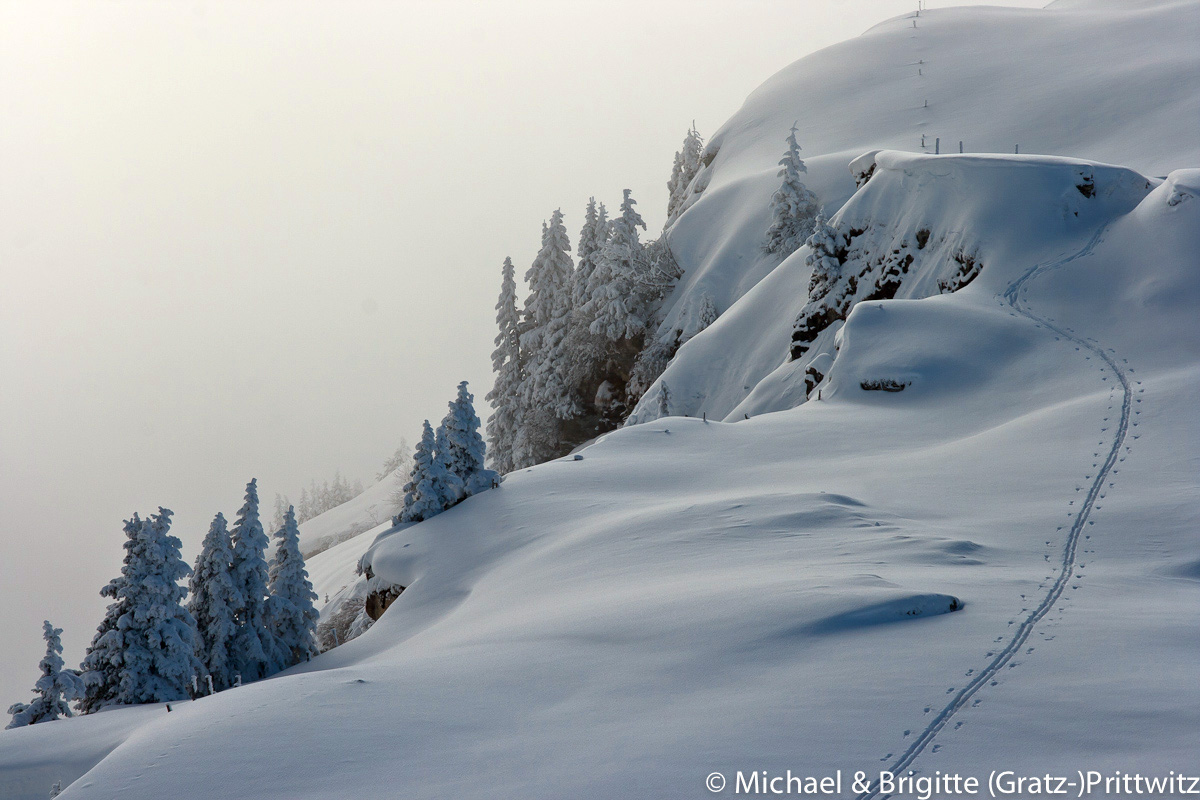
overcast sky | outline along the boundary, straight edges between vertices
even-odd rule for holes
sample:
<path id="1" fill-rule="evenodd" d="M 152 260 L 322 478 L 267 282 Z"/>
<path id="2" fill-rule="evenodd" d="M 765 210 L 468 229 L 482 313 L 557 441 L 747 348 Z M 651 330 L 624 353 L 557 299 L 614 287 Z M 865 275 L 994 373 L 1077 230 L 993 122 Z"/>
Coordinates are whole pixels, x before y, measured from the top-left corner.
<path id="1" fill-rule="evenodd" d="M 916 0 L 376 2 L 79 2 L 0 0 L 0 609 L 0 708 L 28 698 L 42 650 L 41 619 L 65 628 L 66 661 L 76 665 L 104 610 L 97 590 L 120 570 L 123 518 L 169 506 L 190 563 L 213 513 L 236 514 L 246 481 L 257 476 L 265 505 L 335 471 L 369 482 L 403 435 L 415 442 L 423 418 L 440 419 L 460 380 L 469 380 L 480 404 L 488 388 L 499 265 L 510 254 L 522 275 L 538 246 L 542 219 L 561 206 L 574 237 L 589 194 L 614 208 L 629 187 L 653 232 L 662 225 L 671 160 L 692 120 L 707 137 L 771 74 L 802 56 L 916 7 Z M 1023 0 L 992 0 L 991 5 L 1041 5 Z"/>

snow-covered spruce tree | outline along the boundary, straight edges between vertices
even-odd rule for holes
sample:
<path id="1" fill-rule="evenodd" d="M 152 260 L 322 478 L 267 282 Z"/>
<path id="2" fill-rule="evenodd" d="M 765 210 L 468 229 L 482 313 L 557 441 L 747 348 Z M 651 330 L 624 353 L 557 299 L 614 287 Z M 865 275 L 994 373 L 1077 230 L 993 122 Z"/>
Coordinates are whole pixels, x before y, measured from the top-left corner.
<path id="1" fill-rule="evenodd" d="M 123 524 L 126 540 L 124 544 L 125 554 L 122 573 L 100 589 L 101 596 L 114 599 L 107 608 L 105 615 L 86 651 L 81 667 L 81 676 L 84 686 L 84 693 L 78 705 L 81 712 L 87 714 L 118 702 L 119 674 L 123 661 L 122 643 L 118 629 L 118 621 L 129 609 L 129 602 L 119 592 L 125 581 L 124 571 L 129 564 L 142 521 L 136 513 Z"/>
<path id="2" fill-rule="evenodd" d="M 512 455 L 513 444 L 520 422 L 520 391 L 523 369 L 519 335 L 520 320 L 516 303 L 515 269 L 510 258 L 506 257 L 502 269 L 501 292 L 496 306 L 498 331 L 495 341 L 496 347 L 492 354 L 492 363 L 496 381 L 485 399 L 492 404 L 494 411 L 487 424 L 487 434 L 491 466 L 503 475 L 515 468 Z"/>
<path id="3" fill-rule="evenodd" d="M 590 279 L 595 269 L 596 259 L 608 237 L 610 223 L 607 218 L 607 212 L 603 203 L 597 204 L 593 196 L 589 201 L 585 211 L 585 220 L 579 235 L 577 253 L 578 261 L 572 277 L 571 300 L 572 309 L 580 309 L 586 303 Z"/>
<path id="4" fill-rule="evenodd" d="M 592 289 L 592 279 L 600 252 L 610 236 L 610 224 L 604 204 L 595 202 L 593 197 L 589 202 L 585 215 L 585 222 L 580 232 L 577 254 L 578 262 L 572 278 L 571 299 L 571 320 L 565 348 L 568 355 L 567 382 L 577 393 L 584 404 L 593 401 L 597 390 L 603 380 L 603 367 L 608 360 L 612 346 L 607 337 L 594 333 L 590 329 L 593 318 L 588 315 L 586 308 Z"/>
<path id="5" fill-rule="evenodd" d="M 680 329 L 680 345 L 684 344 L 696 335 L 709 327 L 719 316 L 715 303 L 711 295 L 705 293 L 695 307 L 694 313 L 690 314 L 687 323 Z"/>
<path id="6" fill-rule="evenodd" d="M 681 150 L 676 153 L 672 173 L 667 185 L 669 194 L 666 226 L 670 226 L 685 208 L 689 187 L 700 169 L 700 157 L 704 142 L 693 125 L 685 137 Z"/>
<path id="7" fill-rule="evenodd" d="M 284 525 L 275 533 L 276 547 L 269 569 L 269 596 L 267 608 L 269 623 L 274 633 L 282 659 L 281 668 L 285 668 L 309 659 L 317 652 L 315 634 L 319 615 L 313 603 L 319 598 L 311 584 L 299 546 L 299 534 L 294 509 L 290 508 L 285 512 Z"/>
<path id="8" fill-rule="evenodd" d="M 204 667 L 196 655 L 194 620 L 182 604 L 187 591 L 179 582 L 192 572 L 182 558 L 180 540 L 169 533 L 172 511 L 160 507 L 159 512 L 142 521 L 123 574 L 124 580 L 116 595 L 129 606 L 116 624 L 121 643 L 122 661 L 118 676 L 117 702 L 126 705 L 172 701 L 186 698 Z"/>
<path id="9" fill-rule="evenodd" d="M 784 258 L 799 248 L 811 233 L 819 207 L 816 196 L 801 181 L 800 175 L 808 171 L 799 154 L 800 148 L 796 139 L 797 126 L 793 125 L 787 138 L 788 148 L 779 163 L 781 168 L 778 174 L 783 180 L 780 187 L 773 196 L 771 203 L 772 221 L 766 233 L 766 250 Z"/>
<path id="10" fill-rule="evenodd" d="M 61 635 L 62 629 L 53 627 L 49 621 L 44 621 L 44 636 L 46 643 L 46 653 L 39 665 L 42 674 L 35 684 L 36 698 L 30 704 L 18 703 L 7 709 L 13 720 L 5 727 L 14 728 L 72 716 L 69 703 L 80 698 L 83 690 L 82 680 L 72 672 L 63 670 Z"/>
<path id="11" fill-rule="evenodd" d="M 228 648 L 236 680 L 247 683 L 267 677 L 279 669 L 279 648 L 269 625 L 266 610 L 269 575 L 265 553 L 269 543 L 259 518 L 259 503 L 256 480 L 252 479 L 246 487 L 245 501 L 231 532 L 233 555 L 230 571 L 233 585 L 241 599 L 235 615 L 237 628 Z"/>
<path id="12" fill-rule="evenodd" d="M 671 414 L 670 408 L 671 402 L 669 390 L 667 383 L 663 381 L 660 382 L 659 401 L 659 408 L 658 410 L 660 418 L 667 417 Z"/>
<path id="13" fill-rule="evenodd" d="M 569 253 L 571 247 L 564 224 L 561 210 L 556 210 L 543 229 L 542 246 L 525 276 L 528 288 L 520 337 L 520 348 L 524 356 L 524 368 L 519 395 L 520 423 L 513 445 L 513 463 L 518 467 L 530 466 L 558 455 L 560 420 L 579 412 L 579 405 L 569 384 L 566 338 L 571 319 L 571 285 L 574 266 Z"/>
<path id="14" fill-rule="evenodd" d="M 399 444 L 391 457 L 386 460 L 381 470 L 376 476 L 376 482 L 380 482 L 398 473 L 405 476 L 410 472 L 412 457 L 410 447 L 405 437 L 401 436 Z"/>
<path id="15" fill-rule="evenodd" d="M 459 500 L 462 492 L 461 480 L 446 468 L 444 459 L 438 451 L 438 440 L 427 419 L 423 427 L 422 435 L 414 454 L 414 463 L 409 482 L 404 486 L 405 494 L 403 510 L 393 520 L 394 524 L 419 522 L 437 515 Z"/>
<path id="16" fill-rule="evenodd" d="M 823 214 L 817 214 L 813 231 L 806 242 L 811 251 L 806 258 L 806 263 L 812 270 L 809 286 L 809 299 L 814 300 L 824 296 L 840 275 L 841 265 L 846 253 L 847 243 L 845 235 L 836 227 L 829 224 Z"/>
<path id="17" fill-rule="evenodd" d="M 649 310 L 645 306 L 646 283 L 650 270 L 650 264 L 639 238 L 638 228 L 645 229 L 646 225 L 635 208 L 636 201 L 632 199 L 630 190 L 626 189 L 621 207 L 621 215 L 612 221 L 609 236 L 597 257 L 596 267 L 590 282 L 589 296 L 584 307 L 585 314 L 591 319 L 590 330 L 613 341 L 625 339 L 639 339 L 646 332 Z"/>
<path id="18" fill-rule="evenodd" d="M 445 433 L 446 450 L 445 459 L 450 471 L 459 477 L 468 496 L 493 488 L 499 484 L 500 476 L 496 471 L 487 468 L 485 464 L 485 444 L 479 433 L 480 422 L 473 406 L 473 396 L 468 390 L 467 380 L 459 383 L 456 399 L 449 404 L 449 410 L 441 425 Z"/>
<path id="19" fill-rule="evenodd" d="M 235 669 L 229 648 L 237 631 L 236 612 L 243 604 L 243 599 L 234 584 L 231 572 L 233 557 L 232 541 L 224 516 L 219 513 L 213 519 L 195 564 L 189 584 L 188 611 L 195 620 L 197 632 L 197 652 L 205 674 L 211 676 L 214 691 L 221 691 L 233 685 Z M 208 688 L 201 675 L 201 688 Z"/>

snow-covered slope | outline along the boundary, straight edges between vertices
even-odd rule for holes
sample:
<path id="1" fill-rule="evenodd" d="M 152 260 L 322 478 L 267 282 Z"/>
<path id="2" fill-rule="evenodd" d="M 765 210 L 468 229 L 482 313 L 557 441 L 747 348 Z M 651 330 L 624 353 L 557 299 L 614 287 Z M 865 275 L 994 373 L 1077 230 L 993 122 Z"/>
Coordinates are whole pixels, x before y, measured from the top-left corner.
<path id="1" fill-rule="evenodd" d="M 369 486 L 358 496 L 305 522 L 300 525 L 300 541 L 302 553 L 319 552 L 350 539 L 389 520 L 397 511 L 396 495 L 403 485 L 403 479 L 393 474 Z"/>
<path id="2" fill-rule="evenodd" d="M 775 75 L 749 97 L 742 109 L 712 137 L 707 148 L 716 155 L 696 181 L 707 189 L 669 232 L 671 246 L 686 275 L 670 300 L 665 325 L 672 330 L 702 294 L 712 296 L 722 313 L 757 285 L 756 302 L 738 307 L 742 321 L 727 336 L 716 330 L 689 342 L 663 376 L 681 413 L 721 418 L 730 415 L 751 390 L 783 361 L 790 324 L 803 301 L 808 278 L 802 259 L 768 285 L 759 284 L 779 263 L 761 249 L 771 195 L 778 187 L 777 166 L 788 130 L 796 122 L 808 169 L 807 182 L 832 216 L 856 189 L 847 164 L 862 153 L 883 148 L 932 154 L 940 137 L 942 154 L 957 152 L 960 140 L 967 153 L 1029 153 L 1062 155 L 1127 166 L 1153 178 L 1181 166 L 1200 165 L 1200 7 L 1200 3 L 1148 0 L 1141 2 L 1077 2 L 1041 10 L 978 7 L 939 9 L 904 15 L 875 26 L 861 36 L 809 56 Z M 638 419 L 653 418 L 658 391 L 651 389 L 638 412 Z"/>
<path id="3" fill-rule="evenodd" d="M 796 363 L 781 366 L 808 277 L 796 256 L 757 283 L 750 260 L 696 257 L 694 278 L 720 279 L 745 297 L 680 352 L 674 381 L 696 387 L 730 420 L 672 417 L 615 431 L 573 456 L 527 470 L 425 523 L 393 531 L 385 524 L 311 560 L 319 591 L 336 593 L 365 544 L 376 579 L 408 587 L 365 635 L 278 677 L 173 708 L 142 708 L 0 733 L 0 797 L 43 798 L 51 780 L 71 781 L 66 798 L 703 797 L 708 774 L 758 770 L 815 775 L 894 768 L 984 776 L 996 768 L 1021 774 L 1191 770 L 1200 744 L 1200 639 L 1200 420 L 1193 403 L 1200 385 L 1200 169 L 1200 155 L 1180 141 L 1158 161 L 1119 167 L 1067 158 L 879 153 L 876 176 L 832 210 L 858 225 L 869 220 L 872 246 L 886 249 L 928 227 L 927 247 L 916 248 L 907 296 L 858 303 L 817 348 L 826 354 L 820 397 L 797 406 Z M 1020 20 L 1035 48 L 1080 27 L 1144 53 L 1149 74 L 1176 75 L 1160 64 L 1189 57 L 1168 29 L 1195 23 L 1198 4 L 1151 3 L 1102 12 L 1095 3 L 1049 12 L 975 12 L 997 24 L 960 27 L 986 56 L 992 34 Z M 729 124 L 709 189 L 672 234 L 701 247 L 701 220 L 708 240 L 743 247 L 766 201 L 748 174 L 720 183 L 721 158 L 776 159 L 776 131 Z M 983 267 L 965 289 L 920 299 L 950 269 L 957 248 L 970 245 Z M 1094 158 L 1131 123 L 1123 111 L 1105 132 L 1048 150 Z M 1064 76 L 1062 97 L 1096 97 L 1109 72 Z M 845 124 L 836 182 L 852 151 L 889 145 Z M 842 108 L 830 99 L 791 99 L 832 121 Z M 832 49 L 783 75 L 831 70 Z M 921 15 L 921 26 L 967 18 L 964 11 Z M 845 70 L 874 49 L 847 44 Z M 862 39 L 890 47 L 889 22 Z M 870 390 L 891 380 L 903 391 Z"/>

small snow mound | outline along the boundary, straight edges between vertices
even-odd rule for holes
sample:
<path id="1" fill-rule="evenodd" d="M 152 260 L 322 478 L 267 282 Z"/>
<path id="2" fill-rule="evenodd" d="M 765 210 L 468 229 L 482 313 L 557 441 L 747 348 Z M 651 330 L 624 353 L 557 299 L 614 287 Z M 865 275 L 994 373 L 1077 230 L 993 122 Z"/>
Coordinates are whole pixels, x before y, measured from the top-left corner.
<path id="1" fill-rule="evenodd" d="M 1200 195 L 1200 169 L 1176 170 L 1168 175 L 1165 186 L 1167 194 L 1167 205 L 1172 208 L 1188 200 L 1194 199 Z"/>
<path id="2" fill-rule="evenodd" d="M 869 604 L 855 609 L 827 617 L 814 623 L 810 630 L 814 633 L 833 633 L 951 613 L 963 609 L 964 603 L 954 596 L 937 593 L 907 595 Z"/>

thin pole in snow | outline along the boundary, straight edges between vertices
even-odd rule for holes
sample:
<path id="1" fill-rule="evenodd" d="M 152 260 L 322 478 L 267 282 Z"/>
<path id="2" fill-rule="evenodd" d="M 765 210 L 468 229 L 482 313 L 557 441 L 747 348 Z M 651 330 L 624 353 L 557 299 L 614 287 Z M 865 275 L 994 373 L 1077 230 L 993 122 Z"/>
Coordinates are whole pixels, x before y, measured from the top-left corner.
<path id="1" fill-rule="evenodd" d="M 940 137 L 935 138 L 935 154 L 940 154 Z"/>
<path id="2" fill-rule="evenodd" d="M 1014 148 L 1014 154 L 1019 154 L 1019 144 L 1016 144 Z"/>
<path id="3" fill-rule="evenodd" d="M 959 145 L 959 152 L 961 155 L 964 151 L 963 146 L 963 142 L 964 141 L 960 140 Z"/>

